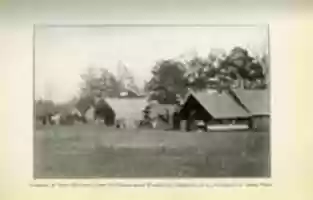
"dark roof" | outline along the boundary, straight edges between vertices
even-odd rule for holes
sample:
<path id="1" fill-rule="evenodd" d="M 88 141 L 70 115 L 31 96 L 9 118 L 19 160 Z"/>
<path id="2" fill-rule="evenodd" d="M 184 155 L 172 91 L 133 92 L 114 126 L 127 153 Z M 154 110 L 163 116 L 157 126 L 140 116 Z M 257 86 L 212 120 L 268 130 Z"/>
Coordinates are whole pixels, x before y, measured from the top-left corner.
<path id="1" fill-rule="evenodd" d="M 247 109 L 252 115 L 269 115 L 270 113 L 270 105 L 269 90 L 267 89 L 250 90 L 238 89 L 234 89 L 233 91 L 240 101 Z"/>
<path id="2" fill-rule="evenodd" d="M 190 91 L 189 97 L 192 96 L 201 104 L 203 108 L 215 118 L 223 118 L 244 117 L 248 117 L 249 113 L 246 111 L 230 97 L 227 93 L 223 92 L 218 92 L 214 90 L 207 90 L 195 92 L 191 90 Z M 186 103 L 190 98 L 187 98 L 185 102 Z"/>

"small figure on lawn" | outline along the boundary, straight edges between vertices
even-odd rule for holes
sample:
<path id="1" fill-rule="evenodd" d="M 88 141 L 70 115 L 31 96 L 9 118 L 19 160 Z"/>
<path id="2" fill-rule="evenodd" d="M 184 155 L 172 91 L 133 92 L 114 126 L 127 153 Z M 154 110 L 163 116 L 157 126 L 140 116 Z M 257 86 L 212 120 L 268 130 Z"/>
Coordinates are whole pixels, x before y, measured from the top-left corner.
<path id="1" fill-rule="evenodd" d="M 152 120 L 150 116 L 151 111 L 151 107 L 149 105 L 145 107 L 143 111 L 143 120 L 140 121 L 139 126 L 142 127 L 147 127 L 152 128 Z"/>

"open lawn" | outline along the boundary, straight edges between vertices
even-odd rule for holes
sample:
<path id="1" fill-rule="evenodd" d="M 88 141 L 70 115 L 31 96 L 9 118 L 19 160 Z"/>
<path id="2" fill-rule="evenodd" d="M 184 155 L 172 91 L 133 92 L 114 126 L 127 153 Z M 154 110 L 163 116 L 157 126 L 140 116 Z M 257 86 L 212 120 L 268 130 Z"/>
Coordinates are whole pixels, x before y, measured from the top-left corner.
<path id="1" fill-rule="evenodd" d="M 152 178 L 173 177 L 270 177 L 269 139 L 269 134 L 264 132 L 260 133 L 256 133 L 245 131 L 217 132 L 202 133 L 198 132 L 183 132 L 152 130 L 120 130 L 112 128 L 108 128 L 102 125 L 75 125 L 71 126 L 54 126 L 38 127 L 34 134 L 34 178 L 95 178 L 118 177 L 147 177 Z"/>

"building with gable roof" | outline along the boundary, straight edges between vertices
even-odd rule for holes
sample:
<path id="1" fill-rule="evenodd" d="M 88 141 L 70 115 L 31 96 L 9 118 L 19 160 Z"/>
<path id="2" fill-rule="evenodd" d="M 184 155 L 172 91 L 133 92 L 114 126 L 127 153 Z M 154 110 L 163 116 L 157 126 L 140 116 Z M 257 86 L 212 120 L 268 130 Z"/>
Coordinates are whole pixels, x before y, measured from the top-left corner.
<path id="1" fill-rule="evenodd" d="M 228 93 L 224 92 L 220 92 L 215 90 L 209 90 L 195 91 L 189 90 L 189 93 L 186 97 L 180 111 L 180 116 L 182 120 L 186 120 L 186 130 L 188 131 L 192 130 L 195 125 L 195 121 L 199 120 L 204 122 L 206 130 L 208 124 L 223 123 L 233 123 L 233 121 L 247 121 L 251 115 L 231 97 Z"/>
<path id="2" fill-rule="evenodd" d="M 147 104 L 147 102 L 145 98 L 106 98 L 105 100 L 107 104 L 111 107 L 115 114 L 115 120 L 120 123 L 121 123 L 127 128 L 137 128 L 139 124 L 139 122 L 142 118 L 142 111 L 145 107 Z"/>
<path id="3" fill-rule="evenodd" d="M 249 126 L 255 130 L 269 130 L 270 126 L 270 93 L 268 89 L 247 90 L 245 89 L 234 89 L 230 91 L 230 95 L 234 98 L 236 102 L 248 112 L 251 116 L 251 125 Z"/>

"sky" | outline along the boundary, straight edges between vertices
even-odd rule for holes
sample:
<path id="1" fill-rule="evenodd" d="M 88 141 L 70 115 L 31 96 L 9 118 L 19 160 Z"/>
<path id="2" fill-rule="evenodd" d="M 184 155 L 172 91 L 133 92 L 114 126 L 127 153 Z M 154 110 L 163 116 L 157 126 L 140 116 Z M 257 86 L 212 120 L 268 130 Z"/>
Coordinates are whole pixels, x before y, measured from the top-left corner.
<path id="1" fill-rule="evenodd" d="M 77 26 L 73 27 L 59 26 L 42 26 L 36 27 L 35 42 L 35 99 L 39 98 L 50 99 L 56 102 L 64 102 L 69 100 L 78 94 L 80 85 L 82 81 L 79 75 L 87 71 L 87 67 L 106 68 L 115 75 L 117 71 L 118 62 L 124 63 L 133 74 L 138 85 L 142 86 L 145 80 L 151 79 L 151 70 L 155 63 L 162 59 L 168 59 L 182 57 L 187 57 L 196 54 L 200 56 L 207 56 L 212 49 L 222 49 L 228 52 L 235 46 L 240 46 L 246 48 L 255 55 L 264 53 L 268 51 L 268 33 L 267 26 L 188 26 L 183 27 L 171 26 L 164 27 L 142 26 Z"/>

